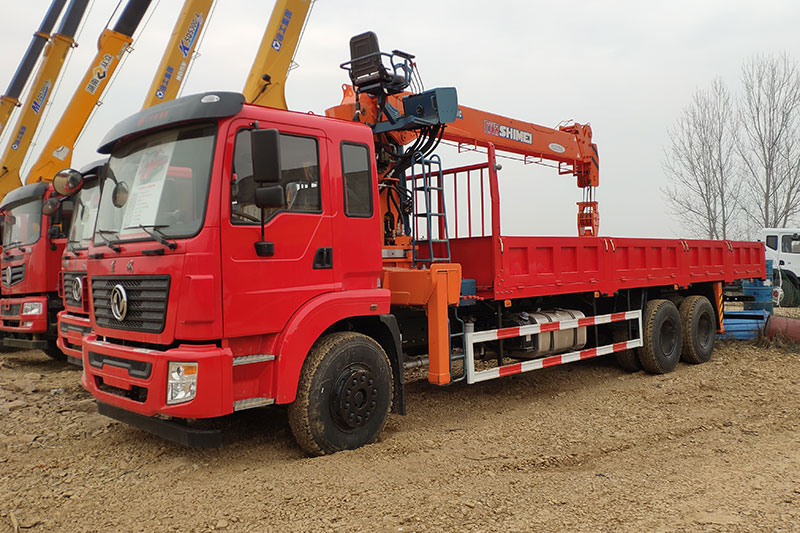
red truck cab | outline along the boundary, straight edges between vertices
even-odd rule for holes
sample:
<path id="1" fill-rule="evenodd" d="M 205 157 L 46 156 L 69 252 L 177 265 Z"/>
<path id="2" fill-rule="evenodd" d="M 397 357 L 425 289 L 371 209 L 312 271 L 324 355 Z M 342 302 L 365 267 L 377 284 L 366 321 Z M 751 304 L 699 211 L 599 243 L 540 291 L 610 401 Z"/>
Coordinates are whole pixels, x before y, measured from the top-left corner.
<path id="1" fill-rule="evenodd" d="M 82 172 L 82 188 L 72 196 L 73 210 L 70 230 L 62 257 L 61 287 L 63 306 L 63 310 L 58 313 L 58 331 L 57 346 L 65 355 L 68 362 L 78 365 L 82 365 L 81 341 L 83 336 L 91 332 L 91 323 L 89 317 L 89 295 L 87 277 L 88 250 L 92 239 L 100 196 L 100 181 L 97 176 L 102 170 L 104 162 L 93 164 Z"/>
<path id="2" fill-rule="evenodd" d="M 92 333 L 83 342 L 84 386 L 100 401 L 101 411 L 127 417 L 139 414 L 140 425 L 155 425 L 155 414 L 183 419 L 216 417 L 249 407 L 293 402 L 305 355 L 321 334 L 350 320 L 373 330 L 393 356 L 398 395 L 402 373 L 398 365 L 399 331 L 390 314 L 390 292 L 381 287 L 381 231 L 371 130 L 364 125 L 311 115 L 247 105 L 239 93 L 210 93 L 181 98 L 135 115 L 111 130 L 100 150 L 111 154 L 87 265 Z M 286 196 L 281 208 L 265 209 L 265 238 L 255 198 L 261 188 L 254 175 L 251 133 L 268 128 L 280 129 L 280 184 Z M 183 167 L 185 176 L 170 176 L 169 167 Z M 345 190 L 343 176 L 350 176 L 355 191 Z M 175 434 L 160 423 L 154 431 Z M 184 432 L 183 441 L 200 442 Z"/>
<path id="3" fill-rule="evenodd" d="M 48 183 L 35 183 L 18 188 L 6 195 L 0 206 L 4 219 L 3 228 L 3 249 L 0 265 L 2 273 L 2 298 L 0 302 L 0 329 L 3 333 L 3 345 L 7 347 L 42 350 L 48 355 L 57 359 L 64 359 L 56 344 L 56 317 L 61 308 L 61 301 L 58 295 L 60 260 L 66 241 L 72 206 L 71 201 L 59 202 L 57 210 L 50 216 L 43 215 L 42 204 L 56 193 Z"/>

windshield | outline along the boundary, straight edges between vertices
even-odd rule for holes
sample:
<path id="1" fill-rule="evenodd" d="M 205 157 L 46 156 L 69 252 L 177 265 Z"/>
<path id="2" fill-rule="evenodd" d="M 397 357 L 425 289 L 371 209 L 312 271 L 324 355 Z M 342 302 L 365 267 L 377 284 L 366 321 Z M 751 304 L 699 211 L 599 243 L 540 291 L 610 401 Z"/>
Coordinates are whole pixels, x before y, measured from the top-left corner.
<path id="1" fill-rule="evenodd" d="M 100 188 L 98 182 L 93 182 L 82 189 L 74 198 L 74 208 L 71 229 L 69 235 L 67 247 L 68 250 L 86 249 L 91 242 L 98 210 L 100 195 Z"/>
<path id="2" fill-rule="evenodd" d="M 5 250 L 9 250 L 16 246 L 21 246 L 35 243 L 39 238 L 41 231 L 41 212 L 42 202 L 41 198 L 33 198 L 28 201 L 5 209 L 5 215 L 3 223 L 3 245 Z"/>
<path id="3" fill-rule="evenodd" d="M 171 238 L 192 236 L 198 232 L 203 221 L 208 190 L 216 130 L 215 125 L 204 124 L 183 126 L 146 135 L 119 146 L 112 152 L 100 202 L 95 234 L 101 236 L 93 241 L 98 245 L 117 241 L 153 239 L 153 232 Z"/>

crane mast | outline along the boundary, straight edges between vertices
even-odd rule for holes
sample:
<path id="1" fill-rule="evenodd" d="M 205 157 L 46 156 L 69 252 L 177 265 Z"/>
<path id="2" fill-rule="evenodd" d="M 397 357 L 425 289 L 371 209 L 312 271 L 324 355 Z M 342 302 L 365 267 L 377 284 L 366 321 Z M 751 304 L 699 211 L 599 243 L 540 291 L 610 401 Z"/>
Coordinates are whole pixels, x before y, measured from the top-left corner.
<path id="1" fill-rule="evenodd" d="M 88 5 L 88 0 L 72 0 L 58 30 L 50 39 L 43 51 L 43 61 L 35 77 L 30 93 L 25 101 L 22 111 L 18 118 L 2 157 L 2 168 L 0 172 L 0 200 L 10 191 L 21 186 L 20 169 L 30 146 L 32 138 L 40 123 L 42 112 L 49 100 L 68 54 L 75 44 L 74 38 Z"/>
<path id="2" fill-rule="evenodd" d="M 307 21 L 313 0 L 277 0 L 252 67 L 246 81 L 243 93 L 247 102 L 264 106 L 287 109 L 285 94 L 285 83 L 304 27 Z"/>
<path id="3" fill-rule="evenodd" d="M 53 0 L 39 28 L 34 34 L 29 46 L 14 75 L 5 94 L 0 97 L 0 136 L 2 134 L 15 106 L 20 105 L 19 98 L 46 44 L 50 38 L 50 34 L 66 3 L 66 0 Z"/>
<path id="4" fill-rule="evenodd" d="M 170 37 L 168 44 L 149 90 L 147 94 L 143 108 L 148 108 L 163 102 L 175 99 L 184 80 L 202 32 L 205 29 L 214 0 L 186 0 Z"/>
<path id="5" fill-rule="evenodd" d="M 113 29 L 107 28 L 101 34 L 98 41 L 98 51 L 90 66 L 49 139 L 38 160 L 32 167 L 25 182 L 51 181 L 56 172 L 71 165 L 72 152 L 76 141 L 103 93 L 109 81 L 118 67 L 124 55 L 129 49 L 134 34 L 151 3 L 151 0 L 129 0 Z"/>

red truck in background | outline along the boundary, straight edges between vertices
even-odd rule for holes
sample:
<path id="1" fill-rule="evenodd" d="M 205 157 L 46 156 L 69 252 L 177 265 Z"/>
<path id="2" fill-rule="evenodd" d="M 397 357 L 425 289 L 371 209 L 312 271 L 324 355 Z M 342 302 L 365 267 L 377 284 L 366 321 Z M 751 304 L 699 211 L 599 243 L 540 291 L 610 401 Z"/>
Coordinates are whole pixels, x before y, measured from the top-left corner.
<path id="1" fill-rule="evenodd" d="M 61 309 L 61 301 L 58 295 L 60 262 L 71 220 L 72 200 L 68 199 L 54 204 L 55 208 L 49 216 L 43 213 L 43 204 L 56 194 L 53 188 L 49 183 L 35 183 L 18 188 L 8 193 L 0 204 L 0 213 L 3 218 L 3 251 L 0 260 L 2 295 L 0 302 L 0 330 L 3 336 L 3 345 L 7 347 L 31 349 L 40 349 L 55 359 L 65 358 L 56 345 L 56 326 L 57 314 Z"/>
<path id="2" fill-rule="evenodd" d="M 86 266 L 91 333 L 82 338 L 83 384 L 98 401 L 99 412 L 176 441 L 195 446 L 221 446 L 220 432 L 194 427 L 188 420 L 218 417 L 253 407 L 288 403 L 291 429 L 300 445 L 311 454 L 325 454 L 374 442 L 391 411 L 405 412 L 403 372 L 407 366 L 427 366 L 429 382 L 442 386 L 462 379 L 471 383 L 616 352 L 623 367 L 657 373 L 671 372 L 681 359 L 695 364 L 709 360 L 721 324 L 721 283 L 765 275 L 763 244 L 748 242 L 598 237 L 599 218 L 592 188 L 597 185 L 598 158 L 589 127 L 573 125 L 554 130 L 460 107 L 452 87 L 409 93 L 414 57 L 404 53 L 382 54 L 372 33 L 353 38 L 348 69 L 353 88 L 346 90 L 344 103 L 323 117 L 245 104 L 242 94 L 213 92 L 189 96 L 139 112 L 111 129 L 99 151 L 110 154 Z M 497 154 L 499 150 L 557 161 L 561 173 L 574 175 L 585 192 L 578 213 L 579 237 L 510 237 L 501 233 Z M 434 150 L 442 138 L 469 144 L 487 155 L 483 163 L 444 168 Z M 169 168 L 182 168 L 182 176 L 172 176 Z"/>
<path id="3" fill-rule="evenodd" d="M 100 181 L 98 177 L 104 168 L 105 160 L 90 165 L 81 171 L 81 189 L 72 195 L 73 213 L 67 241 L 63 251 L 61 267 L 61 285 L 63 308 L 58 314 L 57 346 L 71 363 L 82 365 L 81 338 L 91 332 L 91 323 L 89 319 L 89 289 L 86 276 L 88 255 L 88 249 L 93 236 L 96 215 L 100 197 Z M 62 177 L 58 174 L 53 182 L 56 189 L 61 189 L 63 185 Z M 65 194 L 65 189 L 58 192 Z"/>

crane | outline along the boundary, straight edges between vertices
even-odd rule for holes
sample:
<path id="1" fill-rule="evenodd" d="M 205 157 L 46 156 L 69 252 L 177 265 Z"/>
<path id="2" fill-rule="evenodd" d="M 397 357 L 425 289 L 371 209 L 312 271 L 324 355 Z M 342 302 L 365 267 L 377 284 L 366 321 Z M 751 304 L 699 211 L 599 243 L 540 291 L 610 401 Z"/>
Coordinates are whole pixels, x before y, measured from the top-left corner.
<path id="1" fill-rule="evenodd" d="M 34 34 L 29 46 L 14 75 L 5 94 L 0 97 L 0 134 L 1 136 L 15 106 L 20 105 L 19 98 L 46 44 L 50 38 L 50 34 L 66 3 L 66 0 L 53 0 L 39 28 Z"/>
<path id="2" fill-rule="evenodd" d="M 151 0 L 129 0 L 112 30 L 107 27 L 101 34 L 98 40 L 98 51 L 90 66 L 36 162 L 31 168 L 26 182 L 51 181 L 55 173 L 71 164 L 72 153 L 74 145 L 110 80 L 133 41 L 133 35 L 151 4 Z M 0 187 L 0 195 L 4 191 Z"/>
<path id="3" fill-rule="evenodd" d="M 185 77 L 195 49 L 198 44 L 202 32 L 207 22 L 214 0 L 186 0 L 172 33 L 170 39 L 145 100 L 143 108 L 147 108 L 162 102 L 172 100 L 177 97 L 181 85 Z"/>
<path id="4" fill-rule="evenodd" d="M 21 185 L 19 172 L 23 161 L 31 143 L 32 138 L 41 120 L 42 111 L 49 100 L 68 53 L 75 44 L 74 38 L 88 5 L 88 0 L 72 0 L 56 33 L 52 36 L 44 49 L 42 62 L 34 80 L 31 91 L 23 106 L 22 112 L 18 118 L 2 157 L 2 167 L 0 171 L 0 199 L 12 190 Z"/>
<path id="5" fill-rule="evenodd" d="M 243 93 L 247 102 L 264 106 L 288 109 L 285 97 L 285 83 L 313 2 L 313 0 L 277 0 L 249 74 L 246 81 Z"/>

